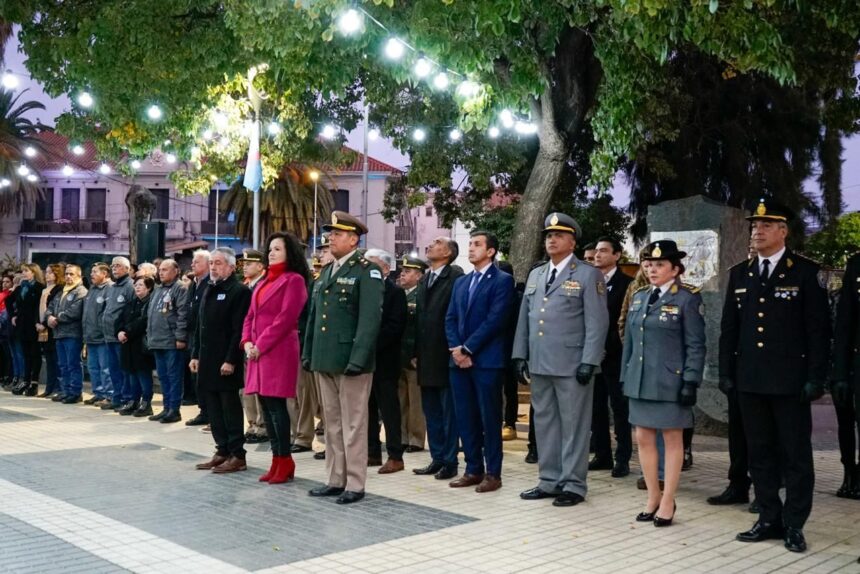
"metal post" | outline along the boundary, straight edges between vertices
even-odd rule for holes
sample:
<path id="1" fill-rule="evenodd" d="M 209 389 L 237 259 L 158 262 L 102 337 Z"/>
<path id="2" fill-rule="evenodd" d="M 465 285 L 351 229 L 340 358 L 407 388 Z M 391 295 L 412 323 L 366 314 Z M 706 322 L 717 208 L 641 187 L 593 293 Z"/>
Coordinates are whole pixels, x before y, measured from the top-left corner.
<path id="1" fill-rule="evenodd" d="M 314 204 L 313 227 L 313 247 L 311 255 L 313 256 L 317 250 L 317 241 L 318 229 L 317 225 L 318 209 L 318 181 L 316 178 L 314 181 Z"/>
<path id="2" fill-rule="evenodd" d="M 219 231 L 220 207 L 220 188 L 216 187 L 215 191 L 216 195 L 216 211 L 215 226 L 214 230 L 215 234 L 215 249 L 218 249 Z"/>
<path id="3" fill-rule="evenodd" d="M 368 188 L 369 170 L 368 147 L 369 115 L 370 104 L 365 103 L 363 126 L 364 126 L 363 145 L 363 164 L 362 191 L 361 214 L 361 218 L 365 225 L 368 225 Z M 366 234 L 361 237 L 366 241 Z"/>

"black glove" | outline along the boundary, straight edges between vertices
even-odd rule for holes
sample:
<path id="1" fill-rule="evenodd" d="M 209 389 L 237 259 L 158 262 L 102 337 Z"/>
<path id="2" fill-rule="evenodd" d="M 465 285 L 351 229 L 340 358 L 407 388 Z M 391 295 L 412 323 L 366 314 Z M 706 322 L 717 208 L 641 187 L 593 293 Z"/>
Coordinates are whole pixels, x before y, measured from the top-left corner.
<path id="1" fill-rule="evenodd" d="M 691 407 L 695 405 L 697 401 L 697 384 L 685 381 L 680 390 L 678 400 L 679 404 L 684 407 Z"/>
<path id="2" fill-rule="evenodd" d="M 311 363 L 310 359 L 302 359 L 301 361 L 301 365 L 304 371 L 311 372 Z"/>
<path id="3" fill-rule="evenodd" d="M 825 392 L 824 384 L 818 381 L 809 381 L 803 385 L 801 393 L 801 400 L 804 402 L 812 402 L 822 397 Z"/>
<path id="4" fill-rule="evenodd" d="M 851 406 L 851 387 L 847 381 L 842 380 L 840 381 L 832 381 L 830 384 L 830 392 L 834 405 L 844 408 Z"/>
<path id="5" fill-rule="evenodd" d="M 576 380 L 582 385 L 588 385 L 591 381 L 596 367 L 593 365 L 585 363 L 581 363 L 576 372 Z"/>
<path id="6" fill-rule="evenodd" d="M 350 364 L 347 367 L 344 372 L 344 375 L 350 377 L 356 376 L 362 374 L 362 370 L 360 368 Z"/>
<path id="7" fill-rule="evenodd" d="M 530 384 L 530 375 L 527 362 L 525 359 L 513 359 L 512 367 L 515 375 L 519 383 L 526 385 Z"/>
<path id="8" fill-rule="evenodd" d="M 734 380 L 729 377 L 720 377 L 718 383 L 718 387 L 721 392 L 727 395 L 735 390 L 735 384 Z"/>

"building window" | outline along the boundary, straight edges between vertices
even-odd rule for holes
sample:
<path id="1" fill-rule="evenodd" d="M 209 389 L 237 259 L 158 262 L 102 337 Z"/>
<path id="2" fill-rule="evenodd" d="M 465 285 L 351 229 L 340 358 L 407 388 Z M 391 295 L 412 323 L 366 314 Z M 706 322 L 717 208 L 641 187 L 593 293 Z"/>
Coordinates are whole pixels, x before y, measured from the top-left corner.
<path id="1" fill-rule="evenodd" d="M 156 197 L 156 207 L 152 218 L 158 220 L 170 220 L 169 209 L 169 189 L 157 188 L 148 190 Z"/>
<path id="2" fill-rule="evenodd" d="M 350 209 L 349 204 L 349 190 L 343 189 L 339 189 L 331 191 L 331 195 L 333 200 L 334 210 L 343 211 L 349 213 Z"/>
<path id="3" fill-rule="evenodd" d="M 425 211 L 425 215 L 428 217 L 432 217 L 433 215 L 433 207 L 431 206 L 426 206 Z"/>
<path id="4" fill-rule="evenodd" d="M 34 219 L 37 220 L 46 221 L 53 220 L 54 209 L 53 208 L 54 192 L 53 188 L 44 188 L 42 191 L 42 198 L 37 200 L 35 207 L 35 214 Z"/>
<path id="5" fill-rule="evenodd" d="M 74 189 L 64 188 L 62 190 L 61 219 L 72 221 L 76 221 L 80 219 L 80 189 Z"/>
<path id="6" fill-rule="evenodd" d="M 86 218 L 92 220 L 106 221 L 106 189 L 86 189 Z"/>

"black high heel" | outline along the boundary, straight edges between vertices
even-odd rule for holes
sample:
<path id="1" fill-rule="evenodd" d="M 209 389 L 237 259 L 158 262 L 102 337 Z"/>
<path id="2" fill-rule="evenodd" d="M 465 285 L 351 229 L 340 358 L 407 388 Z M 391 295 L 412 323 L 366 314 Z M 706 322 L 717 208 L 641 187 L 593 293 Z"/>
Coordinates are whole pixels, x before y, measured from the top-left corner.
<path id="1" fill-rule="evenodd" d="M 676 503 L 673 502 L 673 516 L 669 518 L 663 518 L 656 515 L 656 509 L 653 518 L 653 523 L 655 527 L 667 527 L 672 525 L 675 513 L 676 513 L 677 507 Z"/>
<path id="2" fill-rule="evenodd" d="M 651 512 L 641 512 L 636 516 L 635 520 L 638 522 L 652 522 L 655 518 L 656 510 Z"/>

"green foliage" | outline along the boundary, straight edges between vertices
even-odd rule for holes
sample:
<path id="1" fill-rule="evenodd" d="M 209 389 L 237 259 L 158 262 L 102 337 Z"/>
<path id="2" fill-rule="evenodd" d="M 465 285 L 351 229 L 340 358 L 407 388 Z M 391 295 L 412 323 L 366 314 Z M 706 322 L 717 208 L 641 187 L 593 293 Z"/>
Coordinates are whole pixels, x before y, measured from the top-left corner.
<path id="1" fill-rule="evenodd" d="M 17 174 L 17 170 L 21 164 L 26 164 L 25 148 L 32 147 L 38 151 L 43 149 L 37 135 L 40 131 L 51 130 L 46 126 L 28 119 L 24 115 L 35 110 L 45 110 L 44 105 L 35 101 L 19 101 L 26 94 L 26 90 L 16 94 L 0 87 L 0 179 L 8 179 L 9 186 L 0 187 L 0 216 L 6 216 L 19 210 L 26 204 L 33 204 L 41 195 L 40 188 Z"/>
<path id="2" fill-rule="evenodd" d="M 843 268 L 849 256 L 860 250 L 860 212 L 854 212 L 838 218 L 835 224 L 812 235 L 806 241 L 804 253 L 823 264 L 835 268 Z"/>

